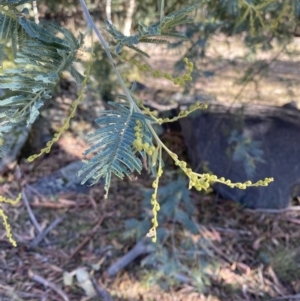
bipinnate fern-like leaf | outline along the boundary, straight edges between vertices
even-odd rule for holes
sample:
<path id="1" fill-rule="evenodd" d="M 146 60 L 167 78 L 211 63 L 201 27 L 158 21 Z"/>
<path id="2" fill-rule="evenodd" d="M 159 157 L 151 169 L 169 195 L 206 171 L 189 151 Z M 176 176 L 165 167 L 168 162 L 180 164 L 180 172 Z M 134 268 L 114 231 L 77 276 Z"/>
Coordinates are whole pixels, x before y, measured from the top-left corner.
<path id="1" fill-rule="evenodd" d="M 128 47 L 148 57 L 148 54 L 140 50 L 136 45 L 140 43 L 157 43 L 155 44 L 169 43 L 169 41 L 160 37 L 173 37 L 183 39 L 188 39 L 185 35 L 175 30 L 176 26 L 185 24 L 193 22 L 193 18 L 189 18 L 187 15 L 196 9 L 197 5 L 189 6 L 165 16 L 163 14 L 164 1 L 158 1 L 158 6 L 160 13 L 160 20 L 157 22 L 148 26 L 142 23 L 143 22 L 138 22 L 138 33 L 131 36 L 127 36 L 123 35 L 120 31 L 115 28 L 115 26 L 107 21 L 107 31 L 113 36 L 117 43 L 116 48 L 116 53 L 119 54 L 122 50 L 124 46 Z"/>
<path id="2" fill-rule="evenodd" d="M 28 9 L 24 8 L 21 12 L 17 7 L 23 4 L 32 2 L 32 0 L 0 0 L 0 64 L 1 66 L 4 58 L 4 49 L 7 43 L 11 40 L 11 47 L 13 51 L 14 57 L 15 57 L 20 45 L 25 38 L 26 34 L 24 30 L 20 24 L 18 18 L 23 17 L 28 14 Z"/>
<path id="3" fill-rule="evenodd" d="M 137 156 L 138 152 L 134 149 L 133 144 L 135 137 L 135 128 L 138 120 L 142 123 L 143 129 L 144 139 L 152 144 L 152 136 L 146 124 L 147 117 L 142 114 L 132 111 L 123 104 L 110 102 L 108 103 L 115 108 L 112 110 L 106 110 L 101 112 L 101 116 L 94 121 L 101 127 L 94 132 L 88 135 L 87 138 L 92 147 L 83 154 L 86 156 L 94 154 L 92 158 L 86 162 L 85 166 L 79 171 L 78 175 L 86 174 L 81 184 L 85 184 L 89 179 L 93 185 L 102 178 L 105 178 L 105 188 L 107 197 L 112 173 L 121 179 L 125 176 L 129 176 L 136 171 L 140 173 L 143 166 L 140 158 Z M 144 156 L 142 152 L 139 153 Z"/>
<path id="4" fill-rule="evenodd" d="M 16 13 L 20 14 L 20 12 L 17 12 L 15 6 L 17 5 L 10 4 L 12 5 L 8 5 L 6 9 L 4 9 L 4 6 L 2 7 L 5 3 L 4 1 L 4 3 L 0 1 L 0 65 L 2 65 L 4 58 L 4 50 L 6 45 L 8 41 L 12 41 L 12 48 L 14 56 L 15 56 L 17 51 L 19 42 L 22 38 L 24 34 L 24 31 L 21 26 L 19 26 L 17 18 L 16 18 L 12 12 L 16 11 Z"/>
<path id="5" fill-rule="evenodd" d="M 68 30 L 52 25 L 45 28 L 26 19 L 25 17 L 7 13 L 6 15 L 4 10 L 0 10 L 0 43 L 7 42 L 7 27 L 21 34 L 16 42 L 15 48 L 19 50 L 16 53 L 14 62 L 16 67 L 12 69 L 5 69 L 0 77 L 0 89 L 13 91 L 4 95 L 8 97 L 0 100 L 0 137 L 5 132 L 9 132 L 18 124 L 30 125 L 35 121 L 43 104 L 52 97 L 51 92 L 59 80 L 60 76 L 63 71 L 69 71 L 79 83 L 83 78 L 72 65 L 77 59 L 77 52 L 81 47 L 83 42 L 83 38 L 81 34 L 77 38 Z M 56 34 L 58 31 L 62 37 L 58 38 Z M 14 1 L 15 4 L 21 1 Z"/>

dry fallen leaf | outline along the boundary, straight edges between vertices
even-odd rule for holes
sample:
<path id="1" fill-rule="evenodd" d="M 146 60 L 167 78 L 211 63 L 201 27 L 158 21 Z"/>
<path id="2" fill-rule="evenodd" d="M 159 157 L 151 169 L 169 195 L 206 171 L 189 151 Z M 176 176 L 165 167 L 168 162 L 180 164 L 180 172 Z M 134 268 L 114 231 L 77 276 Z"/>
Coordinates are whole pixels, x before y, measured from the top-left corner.
<path id="1" fill-rule="evenodd" d="M 83 268 L 77 268 L 77 269 L 71 272 L 64 272 L 63 275 L 63 281 L 65 286 L 72 286 L 73 284 L 73 279 L 75 275 L 79 286 L 85 291 L 85 293 L 88 297 L 92 297 L 96 295 L 96 292 L 93 285 L 88 272 Z"/>
<path id="2" fill-rule="evenodd" d="M 78 282 L 78 284 L 85 292 L 87 296 L 91 297 L 96 295 L 96 292 L 93 285 L 89 274 L 86 270 L 82 268 L 78 268 L 76 271 L 76 278 Z"/>

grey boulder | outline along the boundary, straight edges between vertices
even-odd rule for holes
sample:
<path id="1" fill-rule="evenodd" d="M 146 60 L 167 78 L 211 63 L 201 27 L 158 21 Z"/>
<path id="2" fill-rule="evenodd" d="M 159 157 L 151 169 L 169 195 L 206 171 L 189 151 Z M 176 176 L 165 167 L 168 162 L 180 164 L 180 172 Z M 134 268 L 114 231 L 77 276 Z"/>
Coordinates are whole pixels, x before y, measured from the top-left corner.
<path id="1" fill-rule="evenodd" d="M 211 104 L 207 110 L 199 112 L 181 120 L 180 122 L 191 164 L 196 171 L 208 170 L 220 177 L 224 177 L 234 182 L 244 182 L 248 180 L 254 182 L 271 176 L 275 180 L 266 187 L 250 187 L 245 190 L 233 189 L 225 185 L 217 184 L 212 187 L 222 198 L 235 201 L 249 208 L 261 208 L 280 209 L 288 207 L 292 198 L 299 195 L 300 179 L 300 111 L 290 106 L 280 108 L 276 107 L 253 105 L 247 105 L 243 106 L 239 104 L 228 106 L 217 104 Z"/>

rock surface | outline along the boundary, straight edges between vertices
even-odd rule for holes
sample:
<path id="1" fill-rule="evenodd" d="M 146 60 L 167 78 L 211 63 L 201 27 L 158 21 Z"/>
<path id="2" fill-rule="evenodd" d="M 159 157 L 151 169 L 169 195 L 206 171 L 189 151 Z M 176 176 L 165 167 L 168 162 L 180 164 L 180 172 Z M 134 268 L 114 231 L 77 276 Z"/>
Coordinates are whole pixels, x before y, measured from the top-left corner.
<path id="1" fill-rule="evenodd" d="M 181 120 L 181 126 L 191 163 L 194 169 L 201 172 L 204 166 L 219 177 L 224 177 L 234 182 L 243 182 L 247 180 L 255 181 L 269 177 L 274 177 L 274 182 L 267 187 L 255 187 L 244 190 L 232 189 L 227 186 L 219 184 L 214 185 L 215 191 L 223 198 L 236 201 L 249 208 L 266 208 L 279 209 L 288 207 L 292 197 L 299 196 L 300 178 L 300 111 L 289 107 L 282 108 L 256 105 L 234 105 L 230 107 L 218 104 L 213 104 L 205 111 L 199 112 Z M 254 164 L 252 172 L 247 171 L 247 159 L 251 170 Z"/>

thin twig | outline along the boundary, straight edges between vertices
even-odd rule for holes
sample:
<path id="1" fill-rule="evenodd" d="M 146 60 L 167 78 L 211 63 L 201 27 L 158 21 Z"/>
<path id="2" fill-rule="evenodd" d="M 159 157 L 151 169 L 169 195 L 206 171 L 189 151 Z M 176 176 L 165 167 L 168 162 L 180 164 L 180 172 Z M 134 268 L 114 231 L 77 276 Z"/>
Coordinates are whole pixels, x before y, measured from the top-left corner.
<path id="1" fill-rule="evenodd" d="M 210 247 L 220 256 L 227 262 L 231 264 L 233 264 L 233 260 L 232 259 L 227 256 L 229 255 L 227 255 L 217 248 L 211 240 L 206 240 L 209 247 Z M 206 229 L 204 226 L 198 225 L 197 225 L 199 232 L 203 237 L 205 237 L 205 233 Z M 211 253 L 209 249 L 207 248 L 206 247 L 206 251 Z M 212 259 L 213 258 L 215 257 L 214 254 L 211 254 Z"/>
<path id="2" fill-rule="evenodd" d="M 33 212 L 31 209 L 29 202 L 24 189 L 22 191 L 22 198 L 28 213 L 31 220 L 31 221 L 39 233 L 41 233 L 43 230 L 37 221 Z"/>
<path id="3" fill-rule="evenodd" d="M 286 208 L 280 209 L 245 209 L 245 211 L 256 213 L 272 213 L 276 214 L 295 211 L 300 211 L 300 206 L 291 206 Z"/>
<path id="4" fill-rule="evenodd" d="M 106 301 L 114 301 L 110 294 L 104 289 L 99 286 L 95 278 L 91 276 L 90 278 L 94 288 L 97 293 L 101 299 L 101 300 Z"/>
<path id="5" fill-rule="evenodd" d="M 40 276 L 36 274 L 34 274 L 30 269 L 28 272 L 28 275 L 32 280 L 52 289 L 54 291 L 59 295 L 61 296 L 64 301 L 69 301 L 69 299 L 68 297 L 62 289 L 58 287 L 55 283 L 51 282 Z"/>
<path id="6" fill-rule="evenodd" d="M 50 233 L 61 221 L 62 223 L 63 218 L 60 217 L 55 220 L 45 229 L 41 232 L 39 234 L 30 244 L 29 246 L 30 248 L 34 248 L 36 247 L 44 240 L 48 233 Z"/>
<path id="7" fill-rule="evenodd" d="M 225 228 L 213 226 L 214 227 L 210 227 L 210 228 L 220 232 L 228 233 L 232 233 L 234 234 L 236 233 L 242 235 L 247 235 L 252 236 L 253 234 L 249 231 L 241 230 L 237 229 Z"/>
<path id="8" fill-rule="evenodd" d="M 41 199 L 45 199 L 46 200 L 45 196 L 43 195 L 36 189 L 30 185 L 26 185 L 25 189 L 28 190 L 29 190 L 33 193 L 40 197 Z"/>
<path id="9" fill-rule="evenodd" d="M 127 254 L 122 257 L 107 270 L 107 275 L 108 273 L 109 277 L 113 277 L 117 275 L 117 273 L 128 265 L 138 257 L 142 255 L 148 254 L 155 251 L 155 247 L 152 245 L 148 243 L 143 240 L 143 241 L 138 242 Z"/>
<path id="10" fill-rule="evenodd" d="M 33 212 L 31 209 L 27 196 L 25 192 L 25 189 L 22 189 L 22 198 L 28 213 L 31 220 L 33 224 L 39 233 L 39 235 L 35 238 L 34 242 L 43 232 L 43 230 L 37 221 Z M 49 241 L 45 236 L 47 235 L 44 235 L 44 238 L 46 243 L 49 243 Z"/>
<path id="11" fill-rule="evenodd" d="M 102 216 L 98 222 L 94 227 L 89 235 L 83 239 L 83 241 L 77 246 L 73 252 L 69 257 L 64 264 L 64 265 L 70 261 L 83 247 L 85 245 L 89 242 L 97 231 L 98 229 L 101 225 L 103 221 L 106 216 Z"/>
<path id="12" fill-rule="evenodd" d="M 96 34 L 101 43 L 103 47 L 116 74 L 118 78 L 118 80 L 130 104 L 131 108 L 135 107 L 134 106 L 138 109 L 138 108 L 135 102 L 132 98 L 131 94 L 127 88 L 125 83 L 115 63 L 111 53 L 108 45 L 104 38 L 100 32 L 92 19 L 84 0 L 80 0 L 81 6 L 87 22 L 89 27 L 91 27 Z"/>
<path id="13" fill-rule="evenodd" d="M 295 294 L 297 295 L 288 295 L 274 298 L 267 300 L 270 301 L 277 301 L 290 299 L 295 300 L 300 300 L 300 294 Z"/>

